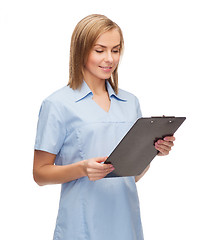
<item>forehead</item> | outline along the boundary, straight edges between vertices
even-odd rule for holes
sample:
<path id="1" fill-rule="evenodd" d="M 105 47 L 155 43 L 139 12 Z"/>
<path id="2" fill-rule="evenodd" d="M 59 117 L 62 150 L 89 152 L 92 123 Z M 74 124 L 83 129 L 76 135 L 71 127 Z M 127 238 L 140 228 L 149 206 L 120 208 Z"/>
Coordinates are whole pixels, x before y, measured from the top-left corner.
<path id="1" fill-rule="evenodd" d="M 100 35 L 100 36 L 95 43 L 95 45 L 98 44 L 105 46 L 115 46 L 119 44 L 120 44 L 120 35 L 117 29 L 113 29 L 113 30 L 108 31 Z"/>

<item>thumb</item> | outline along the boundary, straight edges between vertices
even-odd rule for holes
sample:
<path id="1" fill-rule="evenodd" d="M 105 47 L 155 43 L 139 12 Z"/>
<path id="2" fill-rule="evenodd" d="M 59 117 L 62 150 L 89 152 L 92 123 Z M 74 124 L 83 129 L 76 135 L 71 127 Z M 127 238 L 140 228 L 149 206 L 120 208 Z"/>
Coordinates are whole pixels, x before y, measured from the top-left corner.
<path id="1" fill-rule="evenodd" d="M 96 158 L 96 162 L 100 163 L 105 161 L 108 157 L 107 156 L 105 157 L 98 157 Z"/>

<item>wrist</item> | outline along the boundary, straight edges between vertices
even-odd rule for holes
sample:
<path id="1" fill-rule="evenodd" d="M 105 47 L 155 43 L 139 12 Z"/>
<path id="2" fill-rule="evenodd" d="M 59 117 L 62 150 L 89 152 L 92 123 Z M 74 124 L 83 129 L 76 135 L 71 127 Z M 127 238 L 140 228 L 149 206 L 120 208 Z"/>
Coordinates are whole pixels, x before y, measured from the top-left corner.
<path id="1" fill-rule="evenodd" d="M 79 163 L 81 163 L 81 169 L 83 177 L 87 176 L 86 165 L 86 161 L 88 160 L 83 160 Z"/>

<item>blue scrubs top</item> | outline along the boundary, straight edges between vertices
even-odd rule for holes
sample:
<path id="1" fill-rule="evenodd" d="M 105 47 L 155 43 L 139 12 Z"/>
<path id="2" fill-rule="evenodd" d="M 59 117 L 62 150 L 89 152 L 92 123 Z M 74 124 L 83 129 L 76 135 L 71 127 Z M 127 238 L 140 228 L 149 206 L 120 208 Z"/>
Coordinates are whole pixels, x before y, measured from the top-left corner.
<path id="1" fill-rule="evenodd" d="M 40 109 L 35 146 L 35 149 L 45 151 L 56 155 L 55 165 L 65 165 L 92 158 L 108 156 L 125 135 L 139 117 L 141 117 L 141 112 L 139 102 L 136 96 L 120 88 L 117 96 L 107 79 L 106 82 L 107 90 L 111 101 L 110 110 L 107 112 L 100 107 L 92 98 L 93 94 L 86 82 L 84 80 L 80 90 L 74 90 L 68 86 L 62 88 L 51 95 L 44 100 Z M 84 177 L 62 184 L 60 203 L 54 236 L 54 240 L 143 240 L 143 233 L 140 215 L 140 209 L 138 195 L 134 176 L 129 177 L 123 177 L 105 178 L 95 181 L 90 181 L 88 177 Z"/>

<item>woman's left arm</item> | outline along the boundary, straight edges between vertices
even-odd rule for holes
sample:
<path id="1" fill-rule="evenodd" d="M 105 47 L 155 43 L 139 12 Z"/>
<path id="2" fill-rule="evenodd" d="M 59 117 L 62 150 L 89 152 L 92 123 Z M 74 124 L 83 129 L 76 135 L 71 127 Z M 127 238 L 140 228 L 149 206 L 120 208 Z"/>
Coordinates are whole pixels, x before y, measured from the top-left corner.
<path id="1" fill-rule="evenodd" d="M 159 139 L 159 140 L 155 142 L 155 148 L 160 152 L 156 155 L 160 156 L 164 156 L 168 155 L 171 150 L 171 149 L 174 145 L 175 137 L 173 136 L 168 136 L 163 139 Z M 135 176 L 135 182 L 139 181 L 148 170 L 150 165 L 140 174 L 141 175 Z"/>

